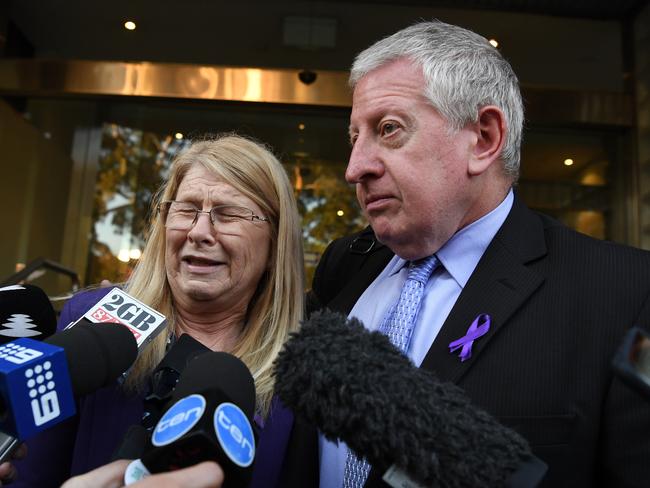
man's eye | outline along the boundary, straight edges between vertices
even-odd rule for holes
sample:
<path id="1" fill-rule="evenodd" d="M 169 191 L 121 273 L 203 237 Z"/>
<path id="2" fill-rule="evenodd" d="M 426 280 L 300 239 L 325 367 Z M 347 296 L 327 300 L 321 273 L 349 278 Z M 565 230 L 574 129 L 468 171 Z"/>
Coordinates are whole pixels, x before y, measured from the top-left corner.
<path id="1" fill-rule="evenodd" d="M 380 131 L 381 135 L 389 135 L 396 131 L 399 127 L 396 123 L 391 122 L 387 122 L 383 124 L 382 124 L 380 128 Z"/>

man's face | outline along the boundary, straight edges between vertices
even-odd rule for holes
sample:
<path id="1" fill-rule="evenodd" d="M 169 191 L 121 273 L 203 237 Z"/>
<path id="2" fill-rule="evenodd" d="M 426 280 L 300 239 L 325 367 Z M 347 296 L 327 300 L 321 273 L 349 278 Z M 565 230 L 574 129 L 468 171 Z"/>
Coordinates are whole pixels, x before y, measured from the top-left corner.
<path id="1" fill-rule="evenodd" d="M 356 184 L 357 197 L 378 238 L 404 259 L 416 259 L 434 253 L 457 231 L 475 218 L 471 213 L 472 202 L 481 195 L 472 195 L 474 188 L 467 169 L 477 137 L 473 129 L 468 127 L 452 133 L 446 122 L 423 96 L 424 79 L 421 69 L 405 59 L 400 59 L 374 70 L 361 79 L 354 90 L 350 129 L 352 150 L 345 176 L 348 182 Z"/>

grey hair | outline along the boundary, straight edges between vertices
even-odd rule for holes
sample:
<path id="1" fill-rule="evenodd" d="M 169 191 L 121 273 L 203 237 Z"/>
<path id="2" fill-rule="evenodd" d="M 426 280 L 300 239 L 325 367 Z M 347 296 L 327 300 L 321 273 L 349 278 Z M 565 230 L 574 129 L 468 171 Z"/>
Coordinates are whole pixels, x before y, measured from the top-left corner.
<path id="1" fill-rule="evenodd" d="M 359 54 L 353 62 L 349 82 L 353 89 L 358 81 L 371 71 L 400 58 L 408 58 L 422 67 L 425 80 L 424 95 L 450 126 L 452 130 L 459 130 L 469 122 L 477 122 L 479 108 L 489 105 L 495 105 L 503 111 L 506 119 L 506 136 L 501 156 L 506 174 L 516 180 L 519 174 L 521 141 L 524 118 L 523 105 L 518 80 L 511 66 L 495 48 L 482 36 L 463 28 L 438 21 L 430 21 L 415 24 L 377 42 Z"/>

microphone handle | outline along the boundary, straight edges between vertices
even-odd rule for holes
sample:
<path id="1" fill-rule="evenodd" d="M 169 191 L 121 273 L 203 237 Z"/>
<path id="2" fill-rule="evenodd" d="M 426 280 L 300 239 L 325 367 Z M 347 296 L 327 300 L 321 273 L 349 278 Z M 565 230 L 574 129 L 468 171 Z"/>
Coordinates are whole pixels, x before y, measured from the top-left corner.
<path id="1" fill-rule="evenodd" d="M 20 442 L 17 438 L 4 433 L 0 431 L 0 464 L 10 460 L 13 454 L 20 444 Z"/>

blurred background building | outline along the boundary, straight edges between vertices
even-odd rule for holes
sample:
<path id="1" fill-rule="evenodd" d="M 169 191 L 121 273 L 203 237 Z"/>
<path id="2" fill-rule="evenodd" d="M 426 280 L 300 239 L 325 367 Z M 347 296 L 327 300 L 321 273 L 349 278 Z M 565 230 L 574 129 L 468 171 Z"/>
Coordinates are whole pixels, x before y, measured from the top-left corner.
<path id="1" fill-rule="evenodd" d="M 328 241 L 364 225 L 352 190 L 342 179 L 349 152 L 347 130 L 351 98 L 347 85 L 347 71 L 356 53 L 376 40 L 418 20 L 435 18 L 467 27 L 494 41 L 521 78 L 527 117 L 522 156 L 522 176 L 517 188 L 526 203 L 591 236 L 650 249 L 650 7 L 646 0 L 508 0 L 404 1 L 124 0 L 102 1 L 58 0 L 7 0 L 0 2 L 0 216 L 4 232 L 0 244 L 0 283 L 28 278 L 54 294 L 69 292 L 78 276 L 78 284 L 123 280 L 140 256 L 152 197 L 167 172 L 172 157 L 192 139 L 219 131 L 235 131 L 268 142 L 286 166 L 302 211 L 308 276 Z"/>

